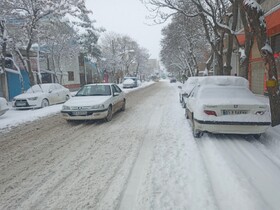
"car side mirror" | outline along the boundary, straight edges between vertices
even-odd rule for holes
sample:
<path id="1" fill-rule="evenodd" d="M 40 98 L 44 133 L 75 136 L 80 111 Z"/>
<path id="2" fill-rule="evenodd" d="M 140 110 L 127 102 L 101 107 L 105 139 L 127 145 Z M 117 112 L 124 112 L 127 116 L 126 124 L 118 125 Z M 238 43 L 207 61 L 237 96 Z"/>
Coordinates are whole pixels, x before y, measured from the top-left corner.
<path id="1" fill-rule="evenodd" d="M 113 96 L 119 96 L 120 94 L 121 93 L 115 92 L 114 92 Z"/>
<path id="2" fill-rule="evenodd" d="M 182 89 L 182 86 L 178 86 L 179 89 Z"/>

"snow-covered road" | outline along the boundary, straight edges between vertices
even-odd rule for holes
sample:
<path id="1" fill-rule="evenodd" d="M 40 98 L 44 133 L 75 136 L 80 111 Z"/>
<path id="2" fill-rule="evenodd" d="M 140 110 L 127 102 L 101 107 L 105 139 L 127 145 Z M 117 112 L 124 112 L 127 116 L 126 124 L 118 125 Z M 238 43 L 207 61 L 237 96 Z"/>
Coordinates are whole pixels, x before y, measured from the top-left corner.
<path id="1" fill-rule="evenodd" d="M 271 128 L 260 140 L 234 135 L 215 135 L 205 134 L 201 139 L 195 140 L 192 135 L 190 126 L 178 101 L 178 93 L 177 84 L 165 82 L 160 82 L 145 88 L 129 93 L 127 97 L 127 108 L 125 112 L 117 113 L 111 122 L 90 122 L 66 123 L 58 114 L 46 117 L 15 128 L 10 132 L 1 133 L 0 146 L 0 209 L 103 209 L 142 210 L 149 209 L 162 210 L 166 209 L 223 210 L 245 210 L 280 209 L 280 133 Z"/>

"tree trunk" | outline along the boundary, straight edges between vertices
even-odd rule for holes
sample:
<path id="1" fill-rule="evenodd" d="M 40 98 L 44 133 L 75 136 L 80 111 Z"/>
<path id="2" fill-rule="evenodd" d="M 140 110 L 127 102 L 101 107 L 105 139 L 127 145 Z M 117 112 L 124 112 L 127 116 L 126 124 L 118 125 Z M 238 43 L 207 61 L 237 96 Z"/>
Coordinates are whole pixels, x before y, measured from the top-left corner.
<path id="1" fill-rule="evenodd" d="M 230 75 L 231 73 L 232 66 L 231 65 L 232 56 L 233 48 L 234 35 L 232 33 L 228 33 L 228 43 L 226 57 L 226 61 L 225 62 L 226 64 L 224 68 L 224 74 L 226 75 Z M 238 3 L 235 1 L 233 2 L 232 11 L 233 16 L 232 21 L 232 28 L 231 26 L 232 31 L 236 31 L 238 16 Z M 229 25 L 229 23 L 230 17 L 228 17 L 225 24 L 228 25 Z"/>
<path id="2" fill-rule="evenodd" d="M 276 125 L 280 124 L 280 104 L 279 85 L 277 72 L 275 60 L 273 53 L 268 42 L 268 38 L 266 32 L 266 26 L 265 21 L 264 14 L 263 10 L 259 10 L 250 6 L 250 2 L 247 1 L 243 1 L 243 5 L 246 12 L 248 16 L 249 23 L 256 38 L 258 47 L 265 64 L 266 70 L 268 73 L 268 77 L 267 86 L 269 98 L 271 112 L 271 116 L 272 126 L 276 126 Z"/>
<path id="3" fill-rule="evenodd" d="M 245 38 L 245 57 L 240 60 L 240 71 L 239 76 L 244 77 L 244 78 L 248 79 L 249 62 L 249 58 L 250 54 L 254 41 L 254 36 L 250 29 L 246 14 L 246 13 L 242 4 L 243 0 L 238 0 L 238 2 L 240 10 L 240 17 L 244 28 Z"/>
<path id="4" fill-rule="evenodd" d="M 1 64 L 0 75 L 0 80 L 1 88 L 3 92 L 3 96 L 4 98 L 8 98 L 7 91 L 6 77 L 5 64 L 6 51 L 7 43 L 4 36 L 5 30 L 5 23 L 3 19 L 0 24 L 0 28 L 1 38 L 3 40 L 2 47 L 2 52 L 0 53 L 1 57 L 0 58 Z"/>

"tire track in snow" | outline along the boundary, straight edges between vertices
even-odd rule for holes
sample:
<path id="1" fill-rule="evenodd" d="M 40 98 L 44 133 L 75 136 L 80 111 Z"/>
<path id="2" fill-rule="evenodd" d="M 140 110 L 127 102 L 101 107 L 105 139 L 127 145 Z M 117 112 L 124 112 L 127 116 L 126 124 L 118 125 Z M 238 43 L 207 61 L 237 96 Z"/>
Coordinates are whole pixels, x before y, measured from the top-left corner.
<path id="1" fill-rule="evenodd" d="M 264 209 L 265 205 L 257 200 L 252 199 L 251 194 L 256 192 L 248 191 L 248 183 L 247 187 L 243 187 L 246 186 L 246 182 L 240 174 L 236 172 L 237 168 L 232 164 L 232 161 L 228 161 L 228 159 L 224 157 L 227 153 L 220 150 L 218 144 L 222 143 L 227 140 L 224 136 L 220 139 L 219 136 L 205 134 L 205 136 L 197 140 L 200 151 L 205 163 L 205 166 L 208 172 L 214 194 L 216 198 L 218 208 L 221 209 L 234 210 L 238 209 L 243 210 L 260 210 Z"/>
<path id="2" fill-rule="evenodd" d="M 213 188 L 221 209 L 243 209 L 247 210 L 266 209 L 279 209 L 280 203 L 279 197 L 280 189 L 280 183 L 279 179 L 280 175 L 279 165 L 270 159 L 277 159 L 273 154 L 269 154 L 268 150 L 265 155 L 256 145 L 260 142 L 256 141 L 246 141 L 249 140 L 236 135 L 210 135 L 200 139 L 198 141 L 208 169 L 210 173 L 210 178 L 213 184 Z M 221 171 L 221 175 L 214 171 Z"/>
<path id="3" fill-rule="evenodd" d="M 146 124 L 142 131 L 142 143 L 140 147 L 136 158 L 130 173 L 129 176 L 128 181 L 121 196 L 119 206 L 118 204 L 118 209 L 123 210 L 134 209 L 137 204 L 137 198 L 139 189 L 141 185 L 144 181 L 146 175 L 145 173 L 148 169 L 152 156 L 155 143 L 156 136 L 158 131 L 160 127 L 162 117 L 164 114 L 164 106 L 160 105 L 166 101 L 166 97 L 160 97 L 165 100 L 158 101 L 158 97 L 155 97 L 152 104 L 147 105 L 148 110 L 155 110 L 155 111 L 151 113 L 149 120 Z M 157 107 L 156 111 L 155 107 Z"/>

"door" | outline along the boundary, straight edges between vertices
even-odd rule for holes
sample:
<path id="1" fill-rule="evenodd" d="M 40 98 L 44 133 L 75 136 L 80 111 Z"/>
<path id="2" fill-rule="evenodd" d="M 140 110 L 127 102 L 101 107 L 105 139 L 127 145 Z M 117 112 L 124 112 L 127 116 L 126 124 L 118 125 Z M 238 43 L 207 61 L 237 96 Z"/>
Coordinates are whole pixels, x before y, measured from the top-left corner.
<path id="1" fill-rule="evenodd" d="M 115 112 L 121 109 L 123 102 L 122 104 L 123 100 L 122 94 L 123 96 L 121 89 L 115 85 L 112 85 L 113 101 L 114 105 L 113 103 L 113 108 L 114 112 Z M 119 95 L 114 96 L 115 94 L 116 93 Z"/>

